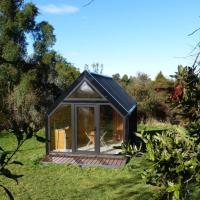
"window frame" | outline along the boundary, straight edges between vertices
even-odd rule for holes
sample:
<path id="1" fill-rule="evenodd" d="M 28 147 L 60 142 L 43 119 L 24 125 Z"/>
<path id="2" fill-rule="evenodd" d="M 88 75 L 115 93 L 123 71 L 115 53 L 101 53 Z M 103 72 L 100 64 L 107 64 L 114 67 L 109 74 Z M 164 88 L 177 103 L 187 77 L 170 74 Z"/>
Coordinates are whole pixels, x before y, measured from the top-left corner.
<path id="1" fill-rule="evenodd" d="M 87 79 L 85 77 L 75 88 L 74 87 L 67 96 L 68 97 L 65 97 L 64 101 L 88 101 L 88 102 L 95 101 L 103 101 L 107 100 L 98 90 L 95 86 L 91 85 Z M 98 94 L 101 98 L 70 98 L 70 97 L 81 85 L 85 82 Z"/>

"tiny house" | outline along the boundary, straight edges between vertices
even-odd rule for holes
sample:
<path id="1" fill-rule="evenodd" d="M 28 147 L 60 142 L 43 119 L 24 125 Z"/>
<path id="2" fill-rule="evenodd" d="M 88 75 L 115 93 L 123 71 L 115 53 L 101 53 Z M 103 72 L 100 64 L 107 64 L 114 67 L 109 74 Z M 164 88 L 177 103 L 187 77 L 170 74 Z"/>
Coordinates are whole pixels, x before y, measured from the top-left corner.
<path id="1" fill-rule="evenodd" d="M 118 154 L 120 151 L 120 146 L 122 142 L 133 142 L 134 133 L 137 128 L 137 104 L 135 100 L 127 94 L 123 88 L 114 80 L 110 77 L 84 71 L 54 104 L 49 110 L 46 117 L 46 136 L 48 140 L 46 147 L 46 151 L 47 155 L 55 152 L 65 154 L 93 154 L 97 155 L 104 154 Z"/>

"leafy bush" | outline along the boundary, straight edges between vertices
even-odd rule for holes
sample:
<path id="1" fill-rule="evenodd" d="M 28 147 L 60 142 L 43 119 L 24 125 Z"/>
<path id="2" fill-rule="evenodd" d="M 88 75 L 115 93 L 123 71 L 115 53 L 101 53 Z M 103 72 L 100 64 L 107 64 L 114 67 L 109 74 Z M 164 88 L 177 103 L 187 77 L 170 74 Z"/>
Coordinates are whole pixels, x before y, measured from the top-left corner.
<path id="1" fill-rule="evenodd" d="M 179 119 L 182 123 L 182 124 L 186 126 L 193 137 L 193 135 L 199 136 L 198 140 L 200 143 L 200 133 L 199 129 L 200 119 L 200 84 L 199 67 L 195 66 L 191 67 L 184 67 L 180 65 L 179 67 L 178 65 L 178 71 L 171 77 L 175 78 L 176 82 L 173 94 L 171 100 L 172 106 L 175 112 L 175 117 Z"/>
<path id="2" fill-rule="evenodd" d="M 177 200 L 182 199 L 188 199 L 189 195 L 188 183 L 193 181 L 200 180 L 200 172 L 199 147 L 195 143 L 195 139 L 189 136 L 185 129 L 178 127 L 173 127 L 165 132 L 164 130 L 161 134 L 149 135 L 144 135 L 144 140 L 146 144 L 148 159 L 153 162 L 152 168 L 144 171 L 143 176 L 146 180 L 147 183 L 161 187 L 162 193 L 161 199 L 166 199 L 170 200 L 172 199 Z"/>
<path id="3" fill-rule="evenodd" d="M 122 143 L 121 147 L 122 151 L 121 154 L 125 155 L 129 157 L 137 156 L 141 156 L 142 154 L 141 150 L 142 148 L 142 143 L 138 146 L 134 144 L 126 143 Z"/>
<path id="4" fill-rule="evenodd" d="M 187 128 L 189 132 L 192 137 L 196 137 L 197 139 L 196 143 L 197 142 L 199 145 L 200 141 L 200 118 L 199 120 L 191 122 L 187 127 Z"/>
<path id="5" fill-rule="evenodd" d="M 161 87 L 161 85 L 165 84 L 165 87 L 169 84 L 167 79 L 160 81 L 160 79 L 156 81 L 152 81 L 148 76 L 147 74 L 142 73 L 138 73 L 136 77 L 130 77 L 129 82 L 124 87 L 130 96 L 132 96 L 137 100 L 138 104 L 138 121 L 146 123 L 146 121 L 147 121 L 152 118 L 157 120 L 158 121 L 167 121 L 170 111 L 167 104 L 165 103 L 166 97 L 169 93 L 165 91 L 163 92 L 158 94 L 156 90 L 157 87 Z"/>

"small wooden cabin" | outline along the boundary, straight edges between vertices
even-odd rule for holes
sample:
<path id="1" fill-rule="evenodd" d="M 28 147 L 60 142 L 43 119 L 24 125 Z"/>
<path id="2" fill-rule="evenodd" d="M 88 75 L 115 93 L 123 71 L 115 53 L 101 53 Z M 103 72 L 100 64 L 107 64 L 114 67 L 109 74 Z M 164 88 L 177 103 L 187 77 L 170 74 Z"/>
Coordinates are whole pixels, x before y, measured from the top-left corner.
<path id="1" fill-rule="evenodd" d="M 117 82 L 110 77 L 84 71 L 74 82 L 68 89 L 54 104 L 47 114 L 46 127 L 46 136 L 48 140 L 46 147 L 46 153 L 48 155 L 54 152 L 58 153 L 75 154 L 96 154 L 94 155 L 103 154 L 118 154 L 120 150 L 118 147 L 124 142 L 132 141 L 135 132 L 137 128 L 137 104 L 135 100 L 127 94 Z"/>

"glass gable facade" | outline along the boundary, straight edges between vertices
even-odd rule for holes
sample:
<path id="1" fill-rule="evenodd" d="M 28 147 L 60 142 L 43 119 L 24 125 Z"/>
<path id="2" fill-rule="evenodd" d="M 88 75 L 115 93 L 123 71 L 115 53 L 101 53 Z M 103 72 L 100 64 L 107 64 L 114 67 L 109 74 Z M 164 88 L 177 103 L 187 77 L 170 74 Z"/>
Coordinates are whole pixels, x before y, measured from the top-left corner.
<path id="1" fill-rule="evenodd" d="M 74 88 L 69 91 L 66 91 L 66 95 L 60 102 L 56 102 L 55 108 L 48 113 L 48 127 L 47 131 L 49 142 L 47 146 L 47 152 L 58 152 L 75 153 L 82 154 L 80 153 L 93 154 L 111 154 L 115 155 L 121 153 L 121 145 L 127 136 L 127 128 L 130 125 L 126 121 L 126 116 L 120 108 L 116 105 L 118 99 L 113 96 L 108 95 L 114 95 L 119 91 L 112 89 L 114 90 L 112 94 L 108 93 L 107 87 L 99 88 L 102 85 L 93 83 L 95 82 L 83 77 L 83 79 L 76 83 Z"/>
<path id="2" fill-rule="evenodd" d="M 85 81 L 67 98 L 71 99 L 75 99 L 77 98 L 88 99 L 93 98 L 97 99 L 102 98 L 89 84 Z"/>

